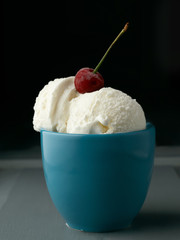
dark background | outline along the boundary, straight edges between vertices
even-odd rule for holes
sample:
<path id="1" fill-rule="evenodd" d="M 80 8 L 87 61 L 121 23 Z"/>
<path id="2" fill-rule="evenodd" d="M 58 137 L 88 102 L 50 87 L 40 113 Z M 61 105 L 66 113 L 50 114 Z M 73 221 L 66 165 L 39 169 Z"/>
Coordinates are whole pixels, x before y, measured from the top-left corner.
<path id="1" fill-rule="evenodd" d="M 123 27 L 126 22 L 131 22 L 128 31 L 116 44 L 99 70 L 105 80 L 105 85 L 122 90 L 136 99 L 144 109 L 147 120 L 152 122 L 156 126 L 157 136 L 157 145 L 180 145 L 180 113 L 179 109 L 180 103 L 179 91 L 180 71 L 180 0 L 142 1 L 128 0 L 124 1 L 116 0 L 106 1 L 98 0 L 84 1 L 80 0 L 58 1 L 22 1 L 4 0 L 2 5 L 1 24 L 1 55 L 2 60 L 0 104 L 1 114 L 1 127 L 0 150 L 19 149 L 39 144 L 39 134 L 34 131 L 32 126 L 33 106 L 37 95 L 44 85 L 55 78 L 74 75 L 82 67 L 95 67 L 110 44 Z"/>

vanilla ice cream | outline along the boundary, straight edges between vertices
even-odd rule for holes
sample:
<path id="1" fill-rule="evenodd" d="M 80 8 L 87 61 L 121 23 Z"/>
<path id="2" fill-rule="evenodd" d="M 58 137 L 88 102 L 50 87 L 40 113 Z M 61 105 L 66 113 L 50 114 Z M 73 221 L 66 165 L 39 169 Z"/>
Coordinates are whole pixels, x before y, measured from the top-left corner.
<path id="1" fill-rule="evenodd" d="M 44 87 L 39 93 L 34 106 L 34 113 L 33 122 L 34 128 L 36 131 L 40 131 L 42 129 L 50 130 L 51 131 L 66 132 L 66 124 L 68 120 L 69 116 L 69 110 L 70 102 L 72 98 L 76 97 L 77 93 L 75 88 L 74 85 L 74 77 L 67 77 L 69 78 L 64 78 L 56 79 L 53 81 L 51 81 L 46 85 Z"/>
<path id="2" fill-rule="evenodd" d="M 74 84 L 74 77 L 56 79 L 48 83 L 40 92 L 36 100 L 34 107 L 34 111 L 35 111 L 33 120 L 34 128 L 37 132 L 41 129 L 66 133 L 94 134 L 113 133 L 135 131 L 145 129 L 146 125 L 146 121 L 142 107 L 137 102 L 137 101 L 121 91 L 108 87 L 90 93 L 80 94 L 76 91 Z"/>
<path id="3" fill-rule="evenodd" d="M 76 98 L 72 99 L 70 106 L 70 113 L 69 118 L 67 124 L 67 133 L 86 133 L 90 134 L 97 133 L 112 133 L 133 131 L 137 130 L 144 129 L 146 124 L 144 113 L 140 105 L 136 101 L 126 94 L 122 92 L 109 87 L 110 88 L 103 88 L 98 91 L 82 94 Z"/>

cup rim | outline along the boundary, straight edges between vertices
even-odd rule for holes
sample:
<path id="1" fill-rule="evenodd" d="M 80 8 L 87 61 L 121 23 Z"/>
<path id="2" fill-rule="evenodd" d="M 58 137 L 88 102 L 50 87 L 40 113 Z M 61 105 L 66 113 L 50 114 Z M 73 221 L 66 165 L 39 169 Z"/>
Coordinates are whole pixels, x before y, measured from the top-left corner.
<path id="1" fill-rule="evenodd" d="M 78 133 L 66 133 L 56 132 L 44 129 L 42 129 L 41 128 L 40 133 L 42 133 L 44 132 L 52 135 L 63 136 L 72 136 L 70 137 L 77 136 L 81 136 L 98 137 L 107 137 L 118 136 L 131 135 L 143 133 L 148 131 L 153 128 L 155 128 L 153 124 L 151 122 L 147 122 L 146 124 L 146 128 L 141 130 L 125 132 L 114 133 L 100 134 L 90 134 L 84 133 L 86 134 Z"/>

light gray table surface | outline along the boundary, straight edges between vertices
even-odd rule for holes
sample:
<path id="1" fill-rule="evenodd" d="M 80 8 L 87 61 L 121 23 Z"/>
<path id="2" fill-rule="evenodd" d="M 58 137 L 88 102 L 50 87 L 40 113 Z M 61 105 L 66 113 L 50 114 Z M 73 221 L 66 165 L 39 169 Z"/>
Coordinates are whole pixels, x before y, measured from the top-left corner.
<path id="1" fill-rule="evenodd" d="M 177 165 L 170 166 L 169 164 L 164 166 L 160 164 L 155 166 L 154 169 L 151 183 L 147 197 L 142 209 L 129 228 L 115 232 L 105 233 L 94 233 L 82 232 L 70 229 L 66 226 L 64 221 L 54 206 L 51 200 L 47 190 L 41 166 L 14 168 L 0 166 L 0 240 L 64 240 L 79 240 L 83 239 L 92 240 L 109 240 L 113 239 L 134 240 L 139 240 L 143 239 L 148 240 L 165 239 L 176 240 L 180 239 L 180 167 Z"/>

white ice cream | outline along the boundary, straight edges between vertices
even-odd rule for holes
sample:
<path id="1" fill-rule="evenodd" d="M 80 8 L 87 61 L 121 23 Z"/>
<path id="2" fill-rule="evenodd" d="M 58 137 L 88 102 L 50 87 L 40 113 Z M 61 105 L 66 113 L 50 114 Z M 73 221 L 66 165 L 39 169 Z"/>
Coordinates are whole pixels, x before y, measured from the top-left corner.
<path id="1" fill-rule="evenodd" d="M 33 121 L 34 129 L 38 131 L 42 128 L 53 131 L 68 133 L 95 134 L 108 133 L 127 132 L 145 129 L 146 125 L 146 121 L 142 107 L 133 99 L 129 96 L 121 91 L 110 88 L 103 88 L 96 92 L 81 94 L 77 93 L 74 86 L 74 77 L 70 77 L 68 78 L 56 79 L 52 81 L 41 90 L 38 97 L 36 98 L 36 102 L 34 108 L 35 111 Z"/>
<path id="2" fill-rule="evenodd" d="M 77 93 L 74 86 L 74 77 L 67 77 L 69 78 L 64 78 L 56 79 L 53 81 L 51 81 L 46 85 L 44 87 L 39 93 L 34 106 L 34 113 L 33 122 L 34 128 L 36 131 L 40 131 L 40 129 L 44 129 L 52 131 L 65 132 L 66 132 L 66 124 L 68 120 L 69 116 L 69 110 L 70 102 L 72 98 L 76 97 Z"/>

